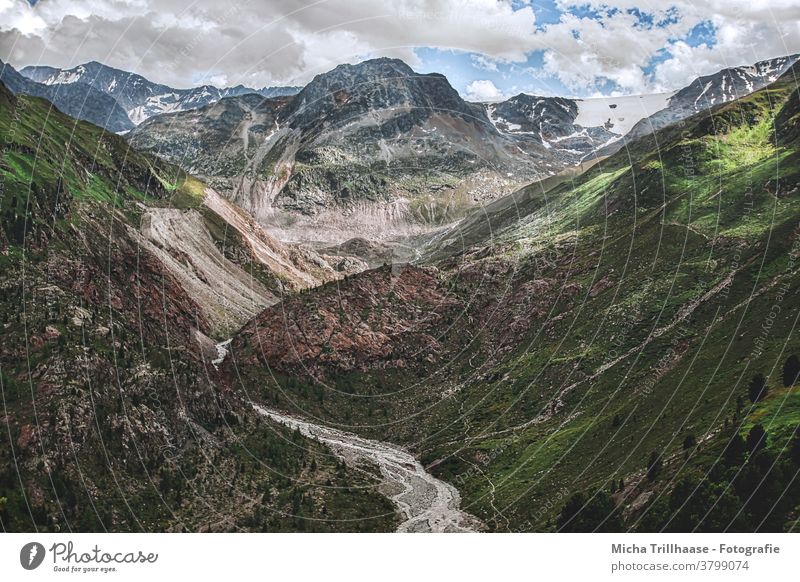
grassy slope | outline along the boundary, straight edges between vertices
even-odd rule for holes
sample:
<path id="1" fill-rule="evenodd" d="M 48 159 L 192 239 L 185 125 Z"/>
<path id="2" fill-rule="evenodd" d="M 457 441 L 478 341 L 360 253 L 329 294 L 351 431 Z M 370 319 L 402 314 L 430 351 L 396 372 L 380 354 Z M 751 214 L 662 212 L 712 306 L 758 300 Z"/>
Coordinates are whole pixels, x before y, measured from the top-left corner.
<path id="1" fill-rule="evenodd" d="M 506 381 L 497 385 L 472 385 L 462 410 L 489 400 L 504 414 L 498 422 L 482 423 L 481 429 L 494 431 L 524 423 L 523 404 L 530 399 L 546 414 L 540 423 L 494 437 L 479 438 L 440 466 L 444 476 L 462 483 L 466 500 L 488 516 L 498 507 L 504 516 L 495 516 L 498 527 L 545 526 L 561 504 L 552 501 L 557 492 L 602 486 L 610 480 L 640 476 L 651 450 L 669 457 L 678 453 L 686 434 L 700 439 L 716 434 L 734 415 L 737 396 L 744 395 L 751 375 L 759 370 L 778 378 L 786 356 L 800 348 L 795 331 L 799 309 L 796 246 L 800 234 L 799 157 L 796 140 L 781 140 L 783 127 L 774 130 L 774 121 L 796 107 L 795 83 L 788 80 L 635 144 L 629 158 L 623 153 L 601 164 L 574 184 L 550 192 L 535 214 L 548 218 L 502 232 L 496 245 L 518 261 L 556 239 L 555 267 L 542 269 L 541 277 L 569 268 L 564 282 L 581 284 L 581 300 L 563 312 L 556 307 L 557 322 L 542 320 L 525 339 L 526 344 L 495 368 Z M 768 404 L 781 397 L 775 390 L 766 405 L 776 412 L 767 428 L 783 444 L 795 419 L 792 406 Z M 721 445 L 713 438 L 701 447 L 710 456 Z M 469 465 L 475 458 L 491 460 L 477 472 Z M 430 459 L 451 455 L 447 447 L 428 453 Z M 762 336 L 764 322 L 771 322 L 768 333 Z M 668 467 L 677 472 L 680 461 Z"/>

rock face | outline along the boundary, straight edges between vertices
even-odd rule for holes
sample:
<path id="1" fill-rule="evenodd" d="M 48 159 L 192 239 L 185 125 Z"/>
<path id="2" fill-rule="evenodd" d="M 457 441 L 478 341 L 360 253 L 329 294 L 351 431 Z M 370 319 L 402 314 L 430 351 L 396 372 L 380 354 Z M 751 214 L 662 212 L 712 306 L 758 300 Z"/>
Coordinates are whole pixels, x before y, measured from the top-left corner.
<path id="1" fill-rule="evenodd" d="M 578 114 L 578 106 L 575 100 L 558 97 L 539 97 L 532 95 L 522 93 L 505 101 L 487 106 L 496 125 L 507 131 L 536 132 L 541 138 L 548 137 L 559 137 L 569 133 L 568 129 L 574 122 Z"/>
<path id="2" fill-rule="evenodd" d="M 208 334 L 218 338 L 229 336 L 266 307 L 277 303 L 284 295 L 320 285 L 364 268 L 363 264 L 341 265 L 343 258 L 335 255 L 321 256 L 307 249 L 285 245 L 272 237 L 250 216 L 210 188 L 206 188 L 200 206 L 181 208 L 150 207 L 143 211 L 139 231 L 132 229 L 131 235 L 138 243 L 161 261 L 167 271 L 178 280 L 185 293 L 199 306 L 198 310 L 208 322 Z"/>
<path id="3" fill-rule="evenodd" d="M 448 295 L 438 282 L 435 272 L 407 265 L 376 269 L 347 280 L 322 287 L 309 296 L 288 299 L 275 308 L 266 310 L 246 325 L 234 338 L 231 347 L 237 365 L 266 365 L 277 371 L 322 370 L 345 372 L 395 366 L 406 367 L 410 362 L 431 361 L 441 349 L 436 338 L 431 334 L 460 303 Z"/>
<path id="4" fill-rule="evenodd" d="M 582 157 L 590 156 L 601 145 L 620 137 L 619 133 L 612 132 L 610 123 L 586 127 L 576 124 L 581 101 L 557 97 L 542 97 L 525 94 L 520 94 L 503 102 L 487 105 L 487 112 L 491 120 L 498 129 L 512 135 L 537 141 L 552 152 L 551 169 L 558 170 L 573 165 Z"/>
<path id="5" fill-rule="evenodd" d="M 289 102 L 286 98 L 265 99 L 258 94 L 247 94 L 239 97 L 227 98 L 201 108 L 176 114 L 159 115 L 147 120 L 128 135 L 129 141 L 138 149 L 154 153 L 178 164 L 194 174 L 202 176 L 215 187 L 236 190 L 247 180 L 245 173 L 248 168 L 248 160 L 254 157 L 268 136 L 275 131 L 278 111 Z"/>
<path id="6" fill-rule="evenodd" d="M 209 85 L 204 85 L 188 89 L 174 89 L 162 84 L 154 83 L 139 75 L 111 67 L 92 61 L 67 70 L 44 66 L 27 66 L 20 71 L 22 75 L 36 82 L 49 86 L 74 86 L 87 85 L 111 97 L 123 108 L 133 124 L 137 125 L 152 116 L 164 113 L 189 110 L 209 104 L 225 97 L 248 94 L 258 94 L 269 97 L 295 94 L 300 89 L 295 87 L 268 87 L 258 90 L 245 87 L 241 85 L 222 89 Z"/>
<path id="7" fill-rule="evenodd" d="M 318 75 L 303 89 L 281 115 L 281 120 L 292 124 L 294 128 L 322 133 L 333 125 L 347 125 L 368 113 L 385 111 L 387 115 L 380 127 L 383 135 L 387 138 L 436 114 L 445 112 L 465 120 L 482 119 L 480 107 L 465 102 L 441 74 L 418 74 L 400 59 L 381 58 L 363 62 L 356 65 L 343 64 L 326 73 Z M 398 108 L 397 114 L 392 113 L 394 108 Z"/>

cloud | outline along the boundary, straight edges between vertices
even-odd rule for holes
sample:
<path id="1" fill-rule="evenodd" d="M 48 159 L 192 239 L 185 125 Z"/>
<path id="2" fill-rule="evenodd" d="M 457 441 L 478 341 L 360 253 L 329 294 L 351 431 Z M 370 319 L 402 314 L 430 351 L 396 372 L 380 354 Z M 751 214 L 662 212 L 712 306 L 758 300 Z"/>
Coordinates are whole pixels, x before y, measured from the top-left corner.
<path id="1" fill-rule="evenodd" d="M 4 21 L 11 23 L 23 35 L 33 35 L 42 33 L 47 29 L 47 24 L 41 17 L 31 10 L 27 2 L 22 3 L 15 0 L 0 0 L 0 13 Z"/>
<path id="2" fill-rule="evenodd" d="M 499 101 L 504 100 L 504 95 L 491 80 L 476 80 L 468 83 L 465 98 L 470 101 L 484 102 Z"/>
<path id="3" fill-rule="evenodd" d="M 219 74 L 214 74 L 207 77 L 203 79 L 203 82 L 209 84 L 220 87 L 228 86 L 228 81 L 227 76 L 223 73 Z"/>
<path id="4" fill-rule="evenodd" d="M 472 63 L 476 68 L 492 72 L 498 72 L 498 66 L 497 61 L 486 56 L 481 54 L 472 54 L 470 57 Z"/>
<path id="5" fill-rule="evenodd" d="M 46 0 L 32 8 L 25 0 L 0 0 L 0 57 L 15 65 L 46 64 L 65 67 L 95 59 L 174 86 L 188 86 L 198 79 L 224 73 L 230 84 L 266 85 L 301 84 L 336 65 L 375 56 L 400 57 L 413 66 L 422 65 L 414 48 L 428 47 L 472 53 L 473 77 L 493 77 L 501 66 L 526 63 L 531 54 L 543 54 L 541 72 L 578 93 L 605 90 L 609 83 L 613 90 L 628 93 L 677 88 L 692 74 L 680 75 L 681 70 L 699 74 L 800 50 L 800 9 L 795 0 L 672 0 L 662 3 L 627 0 L 555 0 L 562 13 L 558 22 L 539 26 L 532 6 L 506 0 L 320 0 L 301 5 L 295 0 L 198 0 L 188 3 L 181 0 Z M 713 47 L 687 38 L 694 27 L 703 22 L 710 23 L 715 35 Z"/>
<path id="6" fill-rule="evenodd" d="M 796 0 L 674 0 L 660 5 L 627 0 L 558 0 L 559 8 L 566 10 L 581 5 L 605 14 L 593 22 L 589 19 L 576 19 L 569 14 L 546 32 L 560 41 L 555 44 L 562 52 L 549 55 L 547 69 L 571 87 L 587 86 L 601 78 L 611 79 L 625 92 L 633 93 L 672 90 L 686 85 L 689 79 L 712 73 L 724 68 L 751 64 L 760 60 L 800 52 L 800 7 Z M 691 44 L 685 38 L 694 27 L 709 22 L 714 31 L 713 46 L 706 42 Z M 652 14 L 655 23 L 664 22 L 668 24 L 640 29 L 631 24 L 635 16 L 628 12 L 637 8 Z M 582 47 L 564 38 L 563 25 L 576 31 L 584 43 Z M 664 56 L 648 76 L 645 72 L 648 65 L 660 51 Z"/>
<path id="7" fill-rule="evenodd" d="M 413 48 L 423 46 L 453 48 L 485 54 L 495 58 L 525 59 L 523 39 L 535 33 L 535 15 L 530 7 L 515 10 L 509 2 L 492 0 L 463 0 L 456 2 L 441 0 L 323 0 L 298 7 L 296 0 L 233 0 L 229 2 L 161 0 L 108 1 L 92 0 L 49 0 L 32 8 L 23 0 L 0 0 L 0 57 L 16 65 L 43 63 L 63 67 L 94 60 L 138 72 L 151 79 L 177 86 L 191 84 L 192 80 L 224 69 L 231 83 L 270 84 L 299 84 L 338 64 L 375 56 L 396 56 L 418 65 Z"/>

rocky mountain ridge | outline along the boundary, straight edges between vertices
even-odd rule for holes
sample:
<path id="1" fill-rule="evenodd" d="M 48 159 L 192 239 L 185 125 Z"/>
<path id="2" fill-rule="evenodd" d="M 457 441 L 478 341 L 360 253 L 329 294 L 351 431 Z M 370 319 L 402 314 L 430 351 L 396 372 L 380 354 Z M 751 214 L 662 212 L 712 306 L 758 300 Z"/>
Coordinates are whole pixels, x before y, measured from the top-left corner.
<path id="1" fill-rule="evenodd" d="M 30 95 L 46 99 L 61 111 L 74 118 L 88 121 L 114 132 L 124 132 L 133 128 L 133 124 L 124 110 L 114 99 L 90 86 L 84 84 L 66 87 L 46 85 L 31 80 L 23 76 L 10 65 L 0 61 L 0 80 L 12 93 Z"/>
<path id="2" fill-rule="evenodd" d="M 62 91 L 73 91 L 75 86 L 87 85 L 113 98 L 125 111 L 133 125 L 138 125 L 150 117 L 160 114 L 195 109 L 227 97 L 249 94 L 257 94 L 267 97 L 274 97 L 292 95 L 299 91 L 299 87 L 265 87 L 257 90 L 240 85 L 231 87 L 219 88 L 208 84 L 186 89 L 175 89 L 162 84 L 152 82 L 140 75 L 111 67 L 93 61 L 68 69 L 62 69 L 46 66 L 27 66 L 20 70 L 21 74 L 30 80 L 49 86 L 62 86 Z"/>
<path id="3" fill-rule="evenodd" d="M 237 97 L 193 113 L 182 113 L 150 119 L 130 134 L 132 145 L 185 166 L 203 170 L 203 177 L 286 239 L 338 244 L 361 233 L 376 239 L 422 232 L 459 219 L 468 209 L 533 178 L 548 175 L 576 162 L 586 152 L 545 142 L 537 134 L 503 131 L 489 119 L 485 106 L 464 101 L 441 74 L 416 74 L 407 64 L 395 59 L 374 59 L 354 65 L 342 65 L 316 77 L 292 99 L 264 101 L 260 106 Z M 198 130 L 197 146 L 186 149 L 187 136 Z"/>
<path id="4" fill-rule="evenodd" d="M 675 94 L 579 100 L 521 94 L 499 103 L 479 104 L 465 102 L 440 74 L 417 75 L 407 64 L 395 59 L 374 59 L 354 65 L 341 65 L 315 78 L 294 97 L 257 102 L 252 96 L 233 97 L 199 110 L 155 117 L 131 132 L 132 145 L 198 172 L 218 190 L 266 224 L 280 238 L 325 247 L 364 237 L 380 243 L 425 235 L 459 221 L 475 207 L 487 204 L 526 183 L 574 173 L 579 164 L 613 153 L 627 143 L 622 137 L 630 130 L 631 139 L 713 105 L 718 100 L 762 86 L 792 63 L 793 56 L 730 70 L 693 83 Z M 694 95 L 702 83 L 707 99 Z M 728 83 L 733 71 L 741 83 Z"/>
<path id="5" fill-rule="evenodd" d="M 800 59 L 800 55 L 795 54 L 757 62 L 752 65 L 726 68 L 713 74 L 700 77 L 694 80 L 688 85 L 671 96 L 663 109 L 640 121 L 624 136 L 624 140 L 612 144 L 600 150 L 599 155 L 607 155 L 624 147 L 625 143 L 632 142 L 657 130 L 687 118 L 697 113 L 745 96 L 776 81 Z"/>

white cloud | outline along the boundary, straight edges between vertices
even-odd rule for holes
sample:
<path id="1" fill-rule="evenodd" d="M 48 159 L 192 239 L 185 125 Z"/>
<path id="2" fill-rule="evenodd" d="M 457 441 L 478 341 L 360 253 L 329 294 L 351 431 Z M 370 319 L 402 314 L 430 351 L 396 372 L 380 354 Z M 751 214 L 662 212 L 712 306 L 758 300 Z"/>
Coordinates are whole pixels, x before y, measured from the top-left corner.
<path id="1" fill-rule="evenodd" d="M 199 0 L 188 3 L 181 0 L 109 0 L 45 0 L 33 9 L 22 0 L 0 0 L 0 58 L 17 65 L 42 63 L 63 67 L 93 60 L 136 71 L 152 79 L 174 85 L 190 85 L 192 78 L 202 77 L 210 71 L 225 70 L 231 83 L 246 82 L 253 84 L 302 83 L 342 62 L 353 62 L 368 56 L 396 56 L 415 64 L 414 47 L 425 46 L 451 48 L 481 53 L 491 58 L 525 59 L 525 39 L 535 35 L 535 17 L 531 7 L 515 10 L 506 0 L 329 0 L 301 5 L 295 0 L 257 0 L 226 2 Z M 35 26 L 28 21 L 35 17 Z"/>
<path id="2" fill-rule="evenodd" d="M 621 92 L 633 93 L 672 88 L 684 84 L 690 76 L 793 52 L 800 52 L 800 7 L 797 0 L 671 0 L 667 4 L 648 0 L 558 0 L 557 4 L 564 10 L 587 5 L 599 10 L 602 18 L 579 17 L 564 11 L 559 22 L 537 29 L 533 10 L 528 6 L 515 10 L 509 0 L 328 0 L 301 5 L 295 0 L 235 0 L 229 3 L 212 0 L 43 0 L 32 9 L 25 0 L 0 0 L 0 58 L 16 65 L 39 63 L 70 67 L 89 60 L 98 60 L 176 86 L 190 86 L 194 79 L 224 71 L 229 82 L 255 85 L 300 84 L 342 62 L 353 62 L 371 56 L 395 56 L 418 66 L 414 48 L 427 46 L 476 53 L 473 64 L 495 74 L 499 63 L 524 63 L 531 51 L 546 51 L 543 73 L 557 79 L 578 93 L 597 91 L 597 84 L 607 78 L 618 84 Z M 711 22 L 717 33 L 716 47 L 691 47 L 681 40 L 700 22 Z M 660 20 L 677 13 L 678 18 L 665 27 L 642 27 L 626 10 L 637 7 Z M 673 55 L 657 67 L 652 79 L 642 71 L 663 48 Z"/>
<path id="3" fill-rule="evenodd" d="M 16 29 L 24 36 L 28 36 L 43 33 L 47 27 L 47 23 L 37 14 L 33 11 L 27 2 L 21 2 L 14 0 L 0 0 L 0 17 L 2 17 L 2 22 L 7 22 L 6 26 L 12 27 Z M 5 28 L 2 24 L 0 29 Z"/>
<path id="4" fill-rule="evenodd" d="M 583 74 L 583 67 L 591 67 L 595 74 L 614 80 L 627 92 L 635 93 L 676 89 L 686 85 L 689 79 L 728 67 L 745 65 L 769 58 L 800 52 L 800 4 L 795 0 L 672 0 L 668 3 L 645 2 L 632 0 L 560 0 L 558 4 L 564 9 L 578 5 L 587 5 L 597 10 L 620 9 L 615 15 L 603 19 L 604 34 L 593 22 L 571 22 L 585 43 L 582 48 L 567 40 L 557 43 L 563 53 L 549 56 L 548 70 L 560 78 L 569 86 L 577 87 L 590 84 L 591 72 Z M 637 8 L 655 15 L 657 21 L 667 18 L 670 8 L 679 20 L 665 27 L 640 30 L 624 22 L 633 19 L 624 11 Z M 715 30 L 715 44 L 711 47 L 704 43 L 694 47 L 680 39 L 701 22 L 710 22 Z M 653 80 L 638 74 L 636 70 L 645 66 L 663 47 L 672 56 L 655 67 Z M 562 23 L 547 31 L 553 35 Z M 570 62 L 580 63 L 580 67 L 569 67 Z M 564 17 L 564 22 L 568 24 L 573 17 Z"/>
<path id="5" fill-rule="evenodd" d="M 208 84 L 220 87 L 228 86 L 228 80 L 227 75 L 223 74 L 215 74 L 210 76 L 203 78 L 201 84 Z"/>
<path id="6" fill-rule="evenodd" d="M 630 93 L 640 93 L 648 90 L 648 80 L 643 70 L 657 51 L 665 46 L 671 36 L 683 36 L 693 27 L 689 23 L 681 22 L 667 28 L 655 28 L 651 30 L 636 28 L 637 18 L 622 11 L 600 20 L 587 17 L 580 18 L 572 15 L 563 16 L 560 23 L 548 26 L 544 34 L 548 39 L 544 62 L 545 71 L 555 76 L 568 87 L 575 90 L 590 88 L 599 80 L 608 79 L 618 84 L 623 91 Z"/>
<path id="7" fill-rule="evenodd" d="M 481 54 L 472 54 L 470 58 L 472 63 L 476 68 L 484 70 L 491 72 L 498 72 L 498 65 L 496 60 L 485 56 Z"/>
<path id="8" fill-rule="evenodd" d="M 491 80 L 476 80 L 471 82 L 467 85 L 465 98 L 470 101 L 485 102 L 500 101 L 504 99 L 504 95 L 502 93 Z"/>

